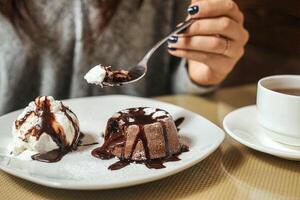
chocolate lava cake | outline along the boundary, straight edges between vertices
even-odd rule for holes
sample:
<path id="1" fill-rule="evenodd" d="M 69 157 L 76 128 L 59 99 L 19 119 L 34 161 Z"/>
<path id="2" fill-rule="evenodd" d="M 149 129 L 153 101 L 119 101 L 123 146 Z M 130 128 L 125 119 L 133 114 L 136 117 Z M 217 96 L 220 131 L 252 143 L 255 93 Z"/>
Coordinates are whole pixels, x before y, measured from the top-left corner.
<path id="1" fill-rule="evenodd" d="M 115 114 L 108 120 L 104 136 L 104 144 L 92 152 L 93 156 L 103 159 L 109 159 L 113 157 L 117 157 L 121 160 L 108 168 L 111 169 L 119 169 L 129 164 L 130 162 L 143 163 L 150 168 L 164 168 L 163 162 L 181 160 L 176 156 L 183 151 L 184 151 L 188 148 L 180 144 L 176 125 L 170 114 L 166 111 L 160 109 L 145 107 L 141 107 L 137 108 L 132 108 L 120 111 Z"/>

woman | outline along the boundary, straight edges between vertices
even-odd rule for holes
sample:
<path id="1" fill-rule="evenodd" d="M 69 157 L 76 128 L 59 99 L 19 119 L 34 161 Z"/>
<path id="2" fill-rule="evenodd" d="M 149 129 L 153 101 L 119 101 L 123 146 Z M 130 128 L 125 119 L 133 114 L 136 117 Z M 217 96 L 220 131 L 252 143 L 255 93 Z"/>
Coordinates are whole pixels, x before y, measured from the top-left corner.
<path id="1" fill-rule="evenodd" d="M 125 94 L 145 96 L 162 94 L 172 92 L 205 92 L 222 81 L 232 69 L 244 52 L 244 46 L 248 39 L 248 33 L 243 27 L 243 16 L 234 2 L 230 0 L 204 0 L 191 2 L 179 0 L 166 1 L 154 0 L 150 1 L 136 0 L 75 0 L 71 1 L 67 0 L 38 1 L 30 0 L 2 0 L 0 6 L 0 114 L 25 106 L 31 100 L 40 95 L 51 95 L 59 99 L 92 95 L 113 94 Z M 151 61 L 147 75 L 143 80 L 123 87 L 107 88 L 102 89 L 98 87 L 88 85 L 83 78 L 84 74 L 92 67 L 99 63 L 106 65 L 129 67 L 137 63 L 151 46 L 174 29 L 177 22 L 184 20 L 184 15 L 197 19 L 184 33 L 171 37 L 168 46 L 168 51 L 162 47 Z M 167 54 L 172 55 L 182 59 L 175 59 Z M 191 3 L 186 12 L 187 3 Z"/>

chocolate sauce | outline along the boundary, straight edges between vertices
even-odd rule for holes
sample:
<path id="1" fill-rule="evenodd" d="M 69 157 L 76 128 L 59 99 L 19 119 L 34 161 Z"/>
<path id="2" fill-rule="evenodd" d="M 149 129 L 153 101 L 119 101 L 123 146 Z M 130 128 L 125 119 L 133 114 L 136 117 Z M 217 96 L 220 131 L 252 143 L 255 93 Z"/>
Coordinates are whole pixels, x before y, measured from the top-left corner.
<path id="1" fill-rule="evenodd" d="M 34 129 L 36 130 L 37 136 L 36 134 L 37 140 L 38 140 L 42 133 L 45 133 L 49 135 L 52 139 L 59 147 L 61 149 L 65 149 L 66 140 L 65 136 L 62 131 L 61 129 L 57 132 L 54 130 L 53 125 L 56 121 L 54 114 L 51 111 L 51 106 L 50 102 L 46 96 L 44 101 L 41 101 L 41 97 L 38 98 L 38 102 L 35 101 L 37 111 L 36 111 L 41 119 L 41 126 L 35 126 Z"/>
<path id="2" fill-rule="evenodd" d="M 149 148 L 148 149 L 147 139 L 144 132 L 143 127 L 146 124 L 150 124 L 158 121 L 157 119 L 153 119 L 152 115 L 145 115 L 144 108 L 131 108 L 133 109 L 128 109 L 128 113 L 122 112 L 118 112 L 119 117 L 115 118 L 110 118 L 107 124 L 107 128 L 105 134 L 105 143 L 100 147 L 92 151 L 92 155 L 99 158 L 108 158 L 107 154 L 111 154 L 111 151 L 117 146 L 121 146 L 125 147 L 126 139 L 125 135 L 123 134 L 127 128 L 131 125 L 135 124 L 139 125 L 139 132 L 132 146 L 131 152 L 129 157 L 127 158 L 124 157 L 124 153 L 121 157 L 121 160 L 127 159 L 131 159 L 133 153 L 138 141 L 142 141 L 146 156 L 147 159 L 150 159 Z M 122 125 L 118 125 L 121 120 L 125 123 Z M 156 111 L 162 111 L 157 109 Z"/>
<path id="3" fill-rule="evenodd" d="M 116 157 L 104 148 L 98 147 L 100 148 L 97 148 L 92 151 L 92 155 L 97 158 L 99 158 L 103 160 L 108 160 L 114 157 Z"/>
<path id="4" fill-rule="evenodd" d="M 31 157 L 34 160 L 38 160 L 36 161 L 51 163 L 60 161 L 64 155 L 65 155 L 70 151 L 72 150 L 67 149 L 63 150 L 59 149 L 56 149 L 45 153 L 40 153 L 36 154 Z"/>
<path id="5" fill-rule="evenodd" d="M 99 144 L 98 142 L 94 142 L 94 143 L 80 144 L 76 145 L 79 146 L 90 146 L 94 145 Z"/>
<path id="6" fill-rule="evenodd" d="M 129 158 L 127 159 L 131 160 L 135 149 L 136 149 L 136 146 L 139 141 L 142 141 L 142 143 L 145 153 L 146 159 L 150 159 L 149 147 L 148 146 L 148 141 L 146 137 L 144 129 L 144 125 L 142 124 L 140 124 L 139 127 L 139 131 L 132 146 Z"/>
<path id="7" fill-rule="evenodd" d="M 72 146 L 71 152 L 73 149 L 73 151 L 77 150 L 79 146 L 88 146 L 88 143 L 87 145 L 83 144 L 82 145 L 82 141 L 85 135 L 84 135 L 81 131 L 77 140 Z"/>
<path id="8" fill-rule="evenodd" d="M 112 159 L 110 158 L 116 157 L 109 151 L 118 145 L 125 143 L 125 137 L 122 135 L 117 134 L 119 135 L 114 135 L 106 139 L 105 138 L 105 143 L 100 147 L 97 148 L 92 151 L 92 155 L 95 157 L 99 158 L 103 160 Z"/>
<path id="9" fill-rule="evenodd" d="M 82 133 L 82 138 L 83 136 L 82 132 L 81 134 L 80 131 L 79 127 L 78 125 L 70 115 L 69 113 L 71 113 L 77 118 L 76 114 L 73 112 L 67 107 L 62 104 L 62 101 L 61 104 L 61 111 L 64 112 L 65 115 L 69 120 L 72 124 L 73 127 L 75 131 L 75 135 L 73 139 L 72 144 L 73 148 L 76 149 L 77 145 L 76 141 L 78 137 L 79 132 L 81 135 Z"/>
<path id="10" fill-rule="evenodd" d="M 15 125 L 16 129 L 18 129 L 24 124 L 27 119 L 31 114 L 36 113 L 33 111 L 29 111 L 31 112 L 27 112 L 23 118 L 15 121 Z"/>
<path id="11" fill-rule="evenodd" d="M 54 115 L 51 111 L 51 104 L 46 95 L 45 98 L 42 102 L 41 98 L 43 97 L 39 97 L 35 99 L 36 110 L 26 113 L 22 119 L 16 120 L 15 124 L 17 129 L 24 123 L 29 116 L 33 113 L 41 119 L 41 124 L 35 126 L 28 130 L 28 131 L 25 135 L 24 141 L 26 141 L 29 134 L 36 137 L 38 141 L 42 133 L 48 134 L 57 145 L 58 149 L 53 150 L 46 153 L 38 154 L 33 155 L 31 159 L 43 162 L 56 162 L 60 160 L 64 155 L 73 150 L 77 149 L 77 138 L 82 136 L 78 136 L 79 132 L 79 128 L 78 126 L 68 112 L 72 113 L 76 116 L 70 109 L 62 104 L 61 105 L 62 108 L 61 111 L 64 112 L 67 117 L 71 122 L 74 128 L 75 132 L 75 136 L 71 146 L 68 146 L 66 140 L 65 135 L 61 129 L 56 130 L 52 127 L 57 123 Z"/>
<path id="12" fill-rule="evenodd" d="M 177 128 L 182 124 L 185 118 L 183 117 L 181 117 L 179 118 L 174 121 Z"/>
<path id="13" fill-rule="evenodd" d="M 150 169 L 160 169 L 165 168 L 165 165 L 163 165 L 163 159 L 157 159 L 153 160 L 147 160 L 145 163 L 146 167 Z"/>
<path id="14" fill-rule="evenodd" d="M 119 161 L 109 166 L 108 169 L 113 170 L 117 170 L 122 168 L 130 164 L 131 163 L 127 160 L 119 160 Z"/>
<path id="15" fill-rule="evenodd" d="M 144 164 L 147 168 L 152 169 L 161 169 L 167 167 L 163 164 L 166 162 L 173 162 L 182 160 L 178 157 L 182 152 L 186 152 L 189 151 L 187 146 L 183 145 L 182 146 L 179 152 L 175 154 L 163 158 L 155 159 L 150 159 L 141 161 L 125 160 L 120 160 L 113 164 L 108 167 L 108 169 L 113 170 L 117 170 L 122 168 L 125 167 L 131 163 L 142 164 Z"/>
<path id="16" fill-rule="evenodd" d="M 132 80 L 132 78 L 130 74 L 129 75 L 129 71 L 125 70 L 112 70 L 111 67 L 104 67 L 105 71 L 106 71 L 106 75 L 103 81 L 103 85 L 110 86 L 112 84 L 118 83 L 127 82 L 131 80 Z"/>
<path id="17" fill-rule="evenodd" d="M 167 156 L 163 158 L 148 160 L 144 161 L 145 166 L 146 165 L 149 168 L 158 169 L 165 168 L 165 165 L 162 165 L 166 162 L 173 162 L 182 160 L 178 157 L 181 153 L 186 152 L 190 151 L 189 150 L 188 146 L 184 145 L 181 145 L 181 148 L 179 152 L 175 154 Z M 143 162 L 136 162 L 139 163 L 143 163 Z"/>
<path id="18" fill-rule="evenodd" d="M 133 162 L 135 163 L 144 164 L 149 168 L 159 169 L 166 167 L 162 164 L 165 162 L 177 161 L 180 160 L 178 156 L 181 152 L 185 152 L 188 148 L 182 147 L 178 153 L 170 156 L 170 152 L 167 132 L 165 124 L 161 120 L 170 116 L 166 113 L 165 115 L 153 118 L 153 114 L 159 111 L 164 111 L 156 108 L 155 112 L 149 115 L 145 115 L 144 108 L 145 107 L 133 108 L 126 110 L 129 112 L 118 112 L 119 116 L 114 118 L 110 118 L 107 124 L 107 128 L 105 134 L 105 140 L 104 144 L 100 147 L 93 150 L 92 153 L 93 156 L 102 159 L 110 159 L 115 157 L 112 153 L 115 147 L 119 146 L 122 147 L 122 153 L 119 161 L 111 165 L 108 169 L 113 170 L 120 169 L 128 165 Z M 163 130 L 163 134 L 165 142 L 165 149 L 166 155 L 164 158 L 156 159 L 151 159 L 149 150 L 148 143 L 144 129 L 144 125 L 149 124 L 155 123 L 156 122 L 160 122 L 162 126 Z M 124 153 L 126 142 L 126 137 L 124 133 L 129 126 L 134 124 L 139 126 L 139 131 L 137 135 L 134 140 L 129 156 L 125 157 Z M 133 153 L 139 141 L 141 141 L 145 152 L 146 159 L 142 161 L 136 161 L 132 160 Z M 183 118 L 178 120 L 179 126 L 182 122 Z M 122 121 L 123 122 L 121 125 L 118 123 Z"/>

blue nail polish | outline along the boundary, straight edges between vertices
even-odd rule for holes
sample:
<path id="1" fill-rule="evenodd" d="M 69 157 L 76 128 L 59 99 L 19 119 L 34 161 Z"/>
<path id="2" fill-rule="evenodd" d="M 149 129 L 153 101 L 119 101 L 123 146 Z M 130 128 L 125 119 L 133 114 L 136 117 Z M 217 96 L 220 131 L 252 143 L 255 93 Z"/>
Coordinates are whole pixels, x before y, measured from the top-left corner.
<path id="1" fill-rule="evenodd" d="M 178 36 L 172 36 L 168 38 L 168 42 L 171 43 L 176 43 L 178 40 Z"/>
<path id="2" fill-rule="evenodd" d="M 191 6 L 193 7 L 189 7 L 187 10 L 187 12 L 191 15 L 193 15 L 199 12 L 199 7 L 197 6 Z"/>
<path id="3" fill-rule="evenodd" d="M 175 51 L 176 49 L 177 48 L 168 47 L 168 50 L 171 51 Z"/>

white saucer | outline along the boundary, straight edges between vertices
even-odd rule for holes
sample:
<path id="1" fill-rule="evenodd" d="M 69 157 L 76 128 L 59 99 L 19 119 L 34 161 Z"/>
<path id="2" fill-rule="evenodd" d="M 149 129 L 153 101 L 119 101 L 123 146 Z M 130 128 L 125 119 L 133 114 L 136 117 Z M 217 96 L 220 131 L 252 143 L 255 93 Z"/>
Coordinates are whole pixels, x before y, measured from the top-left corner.
<path id="1" fill-rule="evenodd" d="M 300 160 L 300 148 L 298 147 L 290 146 L 273 141 L 268 135 L 272 135 L 272 131 L 266 129 L 261 126 L 257 120 L 257 109 L 255 104 L 251 106 L 247 106 L 236 110 L 230 113 L 224 118 L 223 125 L 225 130 L 232 138 L 241 143 L 253 149 L 269 154 L 286 159 L 293 160 Z"/>
<path id="2" fill-rule="evenodd" d="M 8 144 L 12 142 L 11 129 L 13 123 L 20 111 L 13 112 L 4 116 L 0 117 L 0 169 L 15 176 L 43 185 L 56 188 L 87 190 L 117 188 L 130 186 L 157 180 L 175 174 L 192 166 L 204 159 L 214 151 L 222 143 L 225 134 L 221 129 L 203 117 L 177 106 L 149 99 L 117 95 L 97 97 L 75 99 L 64 101 L 76 114 L 79 119 L 81 130 L 86 136 L 83 139 L 83 143 L 89 143 L 99 141 L 99 145 L 83 147 L 79 147 L 77 151 L 72 152 L 68 154 L 60 161 L 56 163 L 44 163 L 36 161 L 10 157 Z M 132 164 L 119 170 L 113 171 L 106 169 L 112 164 L 116 162 L 116 158 L 109 160 L 101 160 L 91 156 L 91 151 L 103 143 L 103 138 L 100 136 L 103 131 L 107 121 L 114 113 L 120 110 L 131 107 L 139 107 L 144 106 L 155 107 L 167 110 L 176 119 L 180 117 L 186 118 L 180 126 L 179 134 L 184 142 L 188 144 L 190 151 L 183 153 L 178 157 L 182 160 L 175 162 L 169 162 L 165 163 L 166 168 L 160 169 L 149 169 L 145 166 L 140 164 Z"/>

